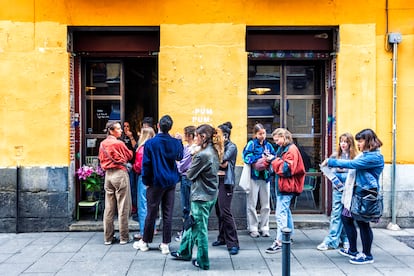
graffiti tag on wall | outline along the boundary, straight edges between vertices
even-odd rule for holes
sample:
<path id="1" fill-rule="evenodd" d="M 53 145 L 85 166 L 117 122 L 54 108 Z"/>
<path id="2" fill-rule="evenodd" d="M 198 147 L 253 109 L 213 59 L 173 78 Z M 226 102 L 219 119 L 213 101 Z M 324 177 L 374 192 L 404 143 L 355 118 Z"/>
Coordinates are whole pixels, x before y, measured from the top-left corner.
<path id="1" fill-rule="evenodd" d="M 195 123 L 203 123 L 201 124 L 207 123 L 211 123 L 211 117 L 213 113 L 213 110 L 210 108 L 201 107 L 199 108 L 195 108 L 192 113 L 192 122 Z"/>

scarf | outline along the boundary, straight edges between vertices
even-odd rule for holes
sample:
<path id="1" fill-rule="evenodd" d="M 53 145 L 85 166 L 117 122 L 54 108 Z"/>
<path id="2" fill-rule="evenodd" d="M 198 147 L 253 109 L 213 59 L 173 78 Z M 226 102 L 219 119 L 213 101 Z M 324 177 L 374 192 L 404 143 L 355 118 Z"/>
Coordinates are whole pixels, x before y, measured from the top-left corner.
<path id="1" fill-rule="evenodd" d="M 345 185 L 341 201 L 346 209 L 349 210 L 350 210 L 351 202 L 352 201 L 353 189 L 355 185 L 356 171 L 355 169 L 349 169 L 348 173 L 346 178 Z M 363 155 L 360 153 L 353 159 L 356 159 Z"/>

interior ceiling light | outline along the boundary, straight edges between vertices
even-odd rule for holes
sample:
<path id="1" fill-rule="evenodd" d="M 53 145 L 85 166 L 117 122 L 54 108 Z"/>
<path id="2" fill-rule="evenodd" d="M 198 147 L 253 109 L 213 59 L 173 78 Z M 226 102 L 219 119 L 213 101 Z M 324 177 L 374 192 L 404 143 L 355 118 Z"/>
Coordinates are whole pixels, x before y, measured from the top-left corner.
<path id="1" fill-rule="evenodd" d="M 258 95 L 262 95 L 267 92 L 271 91 L 271 89 L 269 88 L 253 88 L 249 91 L 256 93 Z"/>

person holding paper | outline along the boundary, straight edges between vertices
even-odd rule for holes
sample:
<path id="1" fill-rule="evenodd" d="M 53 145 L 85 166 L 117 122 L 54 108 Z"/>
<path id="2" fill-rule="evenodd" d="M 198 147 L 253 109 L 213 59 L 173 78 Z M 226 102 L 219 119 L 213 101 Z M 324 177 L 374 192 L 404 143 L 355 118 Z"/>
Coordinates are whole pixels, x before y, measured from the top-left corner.
<path id="1" fill-rule="evenodd" d="M 348 173 L 348 169 L 340 168 L 336 168 L 331 171 L 331 169 L 327 167 L 322 167 L 321 169 L 332 183 L 332 205 L 330 225 L 328 234 L 324 239 L 317 247 L 318 250 L 323 251 L 331 249 L 337 249 L 342 241 L 343 248 L 349 248 L 349 242 L 347 237 L 341 220 L 341 216 L 343 205 L 341 201 L 345 182 Z M 349 133 L 344 133 L 339 138 L 338 151 L 331 157 L 346 160 L 355 158 L 357 152 L 353 135 Z M 329 173 L 332 173 L 336 179 L 334 181 L 328 177 Z M 328 169 L 325 174 L 324 168 Z"/>
<path id="2" fill-rule="evenodd" d="M 358 148 L 361 153 L 352 160 L 330 158 L 325 160 L 322 164 L 330 167 L 351 169 L 347 178 L 342 203 L 343 201 L 344 205 L 341 218 L 350 243 L 349 249 L 339 249 L 339 253 L 350 258 L 349 263 L 358 265 L 374 263 L 374 259 L 371 250 L 373 239 L 373 233 L 370 225 L 370 221 L 366 221 L 360 218 L 355 218 L 351 211 L 351 201 L 353 196 L 364 197 L 368 195 L 377 195 L 380 191 L 380 177 L 384 168 L 384 158 L 379 149 L 383 144 L 372 129 L 363 129 L 355 135 Z M 355 221 L 359 228 L 363 250 L 359 253 L 357 249 L 357 233 Z M 351 196 L 348 196 L 348 188 L 350 186 Z M 351 177 L 355 178 L 350 182 Z"/>

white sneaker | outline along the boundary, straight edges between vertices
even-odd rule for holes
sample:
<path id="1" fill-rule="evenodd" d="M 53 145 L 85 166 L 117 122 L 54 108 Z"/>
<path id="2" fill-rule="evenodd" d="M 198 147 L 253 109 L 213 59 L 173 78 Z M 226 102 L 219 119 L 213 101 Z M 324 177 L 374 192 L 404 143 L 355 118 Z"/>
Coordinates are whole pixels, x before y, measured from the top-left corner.
<path id="1" fill-rule="evenodd" d="M 168 244 L 162 243 L 159 246 L 159 250 L 160 250 L 162 254 L 167 255 L 170 253 L 169 246 Z"/>
<path id="2" fill-rule="evenodd" d="M 140 250 L 144 252 L 149 250 L 149 248 L 148 243 L 145 243 L 142 238 L 141 240 L 140 240 L 136 242 L 134 242 L 133 247 L 135 249 Z"/>
<path id="3" fill-rule="evenodd" d="M 331 249 L 330 247 L 323 242 L 317 246 L 317 249 L 320 251 L 325 251 Z"/>
<path id="4" fill-rule="evenodd" d="M 129 235 L 128 240 L 120 240 L 120 245 L 124 245 L 133 241 L 133 238 L 130 236 Z"/>

